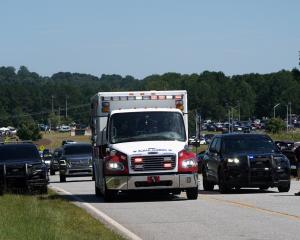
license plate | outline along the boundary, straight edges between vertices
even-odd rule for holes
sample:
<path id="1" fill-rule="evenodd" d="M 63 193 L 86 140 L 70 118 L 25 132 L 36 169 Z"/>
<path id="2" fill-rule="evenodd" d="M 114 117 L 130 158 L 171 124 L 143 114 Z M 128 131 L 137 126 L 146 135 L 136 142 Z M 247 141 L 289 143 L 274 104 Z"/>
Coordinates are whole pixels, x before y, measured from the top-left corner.
<path id="1" fill-rule="evenodd" d="M 147 178 L 147 182 L 150 183 L 156 183 L 160 182 L 160 176 L 148 176 Z"/>
<path id="2" fill-rule="evenodd" d="M 295 165 L 291 165 L 291 167 L 290 168 L 294 170 L 295 168 L 296 170 L 296 166 Z"/>

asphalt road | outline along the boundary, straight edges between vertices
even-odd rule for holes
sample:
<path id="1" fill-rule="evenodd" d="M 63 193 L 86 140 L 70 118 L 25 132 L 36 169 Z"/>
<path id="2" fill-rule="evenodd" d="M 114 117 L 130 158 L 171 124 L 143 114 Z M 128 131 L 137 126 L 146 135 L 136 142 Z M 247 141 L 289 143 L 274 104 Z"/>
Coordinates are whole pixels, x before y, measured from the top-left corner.
<path id="1" fill-rule="evenodd" d="M 59 183 L 59 176 L 51 176 L 51 181 L 50 185 L 63 189 L 71 193 L 77 197 L 83 202 L 89 203 L 106 214 L 143 239 L 158 239 L 169 240 L 196 239 L 215 240 L 219 239 L 226 240 L 244 239 L 251 240 L 261 240 L 300 239 L 300 197 L 294 196 L 294 193 L 300 190 L 300 182 L 296 181 L 292 181 L 291 189 L 289 193 L 279 193 L 275 188 L 268 191 L 262 191 L 250 189 L 243 189 L 237 192 L 225 195 L 219 194 L 217 190 L 210 192 L 206 192 L 202 191 L 202 184 L 200 184 L 198 200 L 187 200 L 184 193 L 178 197 L 162 196 L 121 196 L 118 202 L 110 203 L 105 203 L 102 198 L 96 197 L 94 193 L 94 183 L 90 177 L 72 178 L 67 178 L 67 183 Z"/>

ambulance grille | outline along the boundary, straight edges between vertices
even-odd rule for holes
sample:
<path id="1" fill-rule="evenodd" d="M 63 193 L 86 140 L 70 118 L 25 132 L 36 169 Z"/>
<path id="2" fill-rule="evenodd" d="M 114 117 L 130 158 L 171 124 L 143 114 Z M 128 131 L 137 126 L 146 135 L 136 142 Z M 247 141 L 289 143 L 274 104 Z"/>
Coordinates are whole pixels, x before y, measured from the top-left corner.
<path id="1" fill-rule="evenodd" d="M 141 172 L 146 171 L 154 171 L 173 170 L 176 166 L 176 156 L 174 155 L 166 155 L 160 156 L 154 155 L 156 156 L 136 156 L 131 158 L 131 169 L 135 171 Z M 143 159 L 143 163 L 141 164 L 135 164 L 134 161 L 135 158 L 141 158 Z M 169 164 L 167 165 L 172 167 L 167 167 L 166 169 L 165 164 Z"/>

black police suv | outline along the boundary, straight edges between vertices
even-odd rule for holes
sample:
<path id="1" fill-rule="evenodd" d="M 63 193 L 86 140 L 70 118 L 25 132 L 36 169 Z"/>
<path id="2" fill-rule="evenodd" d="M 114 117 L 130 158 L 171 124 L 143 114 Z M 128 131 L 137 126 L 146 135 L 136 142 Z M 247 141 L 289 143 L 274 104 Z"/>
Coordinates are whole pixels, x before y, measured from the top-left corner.
<path id="1" fill-rule="evenodd" d="M 38 191 L 41 193 L 47 193 L 47 186 L 49 178 L 48 175 L 47 166 L 43 163 L 41 159 L 38 151 L 35 145 L 31 143 L 17 142 L 19 143 L 0 143 L 0 193 L 16 189 L 26 189 L 32 192 L 34 191 Z"/>
<path id="2" fill-rule="evenodd" d="M 202 166 L 203 184 L 204 191 L 212 191 L 215 185 L 219 185 L 219 191 L 222 193 L 227 193 L 233 188 L 239 189 L 244 187 L 257 188 L 264 190 L 268 189 L 270 187 L 277 187 L 280 192 L 288 192 L 290 188 L 290 163 L 286 156 L 282 154 L 269 136 L 260 134 L 239 134 L 230 134 L 218 135 L 214 137 L 204 157 Z"/>

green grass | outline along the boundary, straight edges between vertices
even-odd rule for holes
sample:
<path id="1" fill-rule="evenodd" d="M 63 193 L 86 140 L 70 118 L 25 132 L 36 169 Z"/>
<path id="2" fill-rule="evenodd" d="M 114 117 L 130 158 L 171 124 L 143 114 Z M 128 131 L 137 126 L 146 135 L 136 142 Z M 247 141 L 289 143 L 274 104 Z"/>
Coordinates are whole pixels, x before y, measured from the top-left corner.
<path id="1" fill-rule="evenodd" d="M 289 133 L 284 132 L 286 133 L 272 134 L 267 134 L 274 140 L 278 140 L 285 141 L 283 140 L 290 141 L 300 141 L 300 132 L 287 132 Z"/>
<path id="2" fill-rule="evenodd" d="M 82 209 L 70 203 L 52 192 L 48 195 L 42 196 L 16 195 L 8 194 L 0 197 L 0 239 L 6 240 L 25 239 L 41 239 L 45 240 L 60 239 L 64 240 L 83 239 L 124 239 L 110 230 L 87 213 Z"/>

